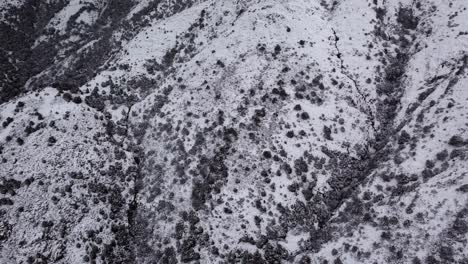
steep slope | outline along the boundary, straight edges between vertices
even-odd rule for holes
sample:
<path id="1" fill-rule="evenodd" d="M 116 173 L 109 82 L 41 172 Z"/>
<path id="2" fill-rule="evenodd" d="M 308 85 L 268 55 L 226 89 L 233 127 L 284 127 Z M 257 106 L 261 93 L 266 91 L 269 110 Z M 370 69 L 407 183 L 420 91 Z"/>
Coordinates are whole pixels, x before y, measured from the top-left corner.
<path id="1" fill-rule="evenodd" d="M 29 1 L 10 1 L 2 5 L 2 32 L 15 36 L 1 43 L 5 79 L 1 79 L 0 131 L 1 177 L 0 194 L 0 263 L 188 263 L 466 263 L 467 257 L 467 125 L 467 4 L 461 0 L 448 3 L 413 1 L 295 1 L 148 1 L 49 1 L 47 11 Z M 25 11 L 33 14 L 38 21 L 27 27 Z M 53 55 L 41 53 L 41 45 L 52 48 Z M 10 39 L 26 40 L 16 49 Z M 26 37 L 18 24 L 35 33 Z M 16 13 L 19 20 L 10 20 Z"/>

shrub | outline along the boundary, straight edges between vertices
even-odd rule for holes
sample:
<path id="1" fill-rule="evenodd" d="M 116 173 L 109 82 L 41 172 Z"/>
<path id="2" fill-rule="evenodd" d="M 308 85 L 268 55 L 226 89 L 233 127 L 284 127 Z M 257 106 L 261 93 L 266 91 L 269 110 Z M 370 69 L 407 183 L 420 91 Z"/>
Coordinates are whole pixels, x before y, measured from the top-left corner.
<path id="1" fill-rule="evenodd" d="M 415 14 L 411 8 L 400 8 L 397 15 L 397 22 L 401 24 L 403 28 L 413 30 L 417 28 L 419 21 L 419 19 L 413 15 Z"/>
<path id="2" fill-rule="evenodd" d="M 330 128 L 328 126 L 324 126 L 323 129 L 323 131 L 325 139 L 329 140 L 333 140 L 331 136 L 331 132 L 332 132 Z"/>
<path id="3" fill-rule="evenodd" d="M 453 135 L 455 136 L 452 136 L 449 140 L 448 144 L 452 146 L 459 147 L 464 145 L 465 144 L 464 140 L 461 136 L 457 135 Z"/>

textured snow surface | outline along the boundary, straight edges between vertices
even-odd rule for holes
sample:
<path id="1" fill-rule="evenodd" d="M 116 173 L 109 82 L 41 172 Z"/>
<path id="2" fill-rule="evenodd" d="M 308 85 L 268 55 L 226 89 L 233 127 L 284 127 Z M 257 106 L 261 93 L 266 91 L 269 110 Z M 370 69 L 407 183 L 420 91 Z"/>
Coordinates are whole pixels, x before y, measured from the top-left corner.
<path id="1" fill-rule="evenodd" d="M 448 1 L 324 0 L 209 0 L 205 1 L 173 0 L 118 1 L 110 0 L 51 0 L 43 1 L 0 1 L 0 263 L 468 263 L 468 2 L 461 0 Z"/>

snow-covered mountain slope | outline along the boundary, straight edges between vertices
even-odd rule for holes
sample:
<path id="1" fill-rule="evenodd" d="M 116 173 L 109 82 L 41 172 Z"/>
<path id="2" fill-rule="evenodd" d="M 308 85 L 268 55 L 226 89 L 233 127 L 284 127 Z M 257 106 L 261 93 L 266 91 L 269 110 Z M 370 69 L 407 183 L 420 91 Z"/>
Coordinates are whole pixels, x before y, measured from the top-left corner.
<path id="1" fill-rule="evenodd" d="M 0 5 L 0 49 L 2 73 L 0 80 L 0 156 L 0 263 L 466 263 L 468 259 L 468 165 L 468 93 L 467 86 L 468 41 L 467 2 L 459 0 L 449 2 L 364 0 L 340 1 L 271 0 L 213 1 L 115 1 L 111 0 L 51 1 L 6 1 Z"/>

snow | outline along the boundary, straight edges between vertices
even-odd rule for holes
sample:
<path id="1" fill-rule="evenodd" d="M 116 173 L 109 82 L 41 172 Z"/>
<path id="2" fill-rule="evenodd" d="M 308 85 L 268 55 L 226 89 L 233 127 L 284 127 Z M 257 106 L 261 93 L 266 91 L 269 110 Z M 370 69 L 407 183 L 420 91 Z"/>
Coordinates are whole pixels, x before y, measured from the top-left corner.
<path id="1" fill-rule="evenodd" d="M 35 181 L 18 189 L 16 195 L 6 194 L 14 203 L 2 219 L 17 221 L 3 251 L 7 256 L 0 261 L 24 260 L 28 253 L 47 247 L 51 256 L 60 256 L 61 244 L 68 248 L 62 263 L 80 263 L 93 241 L 84 239 L 88 230 L 102 228 L 100 250 L 118 236 L 110 227 L 117 224 L 136 237 L 131 242 L 138 250 L 161 251 L 174 247 L 179 261 L 181 245 L 195 243 L 192 249 L 200 255 L 200 263 L 214 263 L 220 260 L 212 251 L 214 245 L 225 258 L 238 250 L 273 258 L 270 248 L 284 247 L 290 256 L 278 262 L 295 263 L 303 256 L 310 255 L 313 263 L 332 262 L 339 257 L 343 263 L 376 263 L 411 262 L 416 255 L 423 261 L 445 243 L 452 244 L 458 261 L 468 253 L 447 234 L 468 203 L 468 199 L 458 188 L 467 182 L 466 148 L 447 144 L 451 136 L 460 135 L 467 140 L 468 106 L 467 76 L 462 70 L 467 48 L 466 35 L 458 34 L 468 27 L 463 0 L 442 3 L 424 4 L 419 8 L 410 1 L 377 1 L 377 5 L 365 0 L 342 1 L 333 6 L 333 1 L 197 1 L 191 8 L 152 20 L 116 52 L 74 96 L 80 96 L 85 102 L 66 101 L 63 92 L 47 87 L 23 94 L 0 106 L 0 121 L 13 116 L 15 121 L 0 130 L 4 161 L 0 173 L 24 182 L 31 176 Z M 63 33 L 70 18 L 88 3 L 97 3 L 101 12 L 105 7 L 102 2 L 72 0 L 49 24 Z M 59 240 L 57 233 L 50 243 L 39 240 L 46 232 L 40 225 L 46 220 L 67 219 L 68 241 Z M 409 57 L 401 66 L 404 73 L 397 81 L 386 80 L 386 71 L 397 48 Z M 411 7 L 420 20 L 417 28 L 403 30 L 397 18 L 399 7 Z M 396 101 L 395 116 L 387 120 L 379 103 L 389 106 L 387 95 Z M 280 228 L 286 237 L 268 237 L 268 244 L 256 246 L 271 228 Z M 75 20 L 93 26 L 99 14 L 84 12 Z M 388 83 L 403 94 L 378 94 L 377 85 Z M 129 20 L 151 3 L 141 1 L 125 16 Z M 103 111 L 92 108 L 87 100 L 102 98 Z M 31 121 L 45 126 L 30 134 L 24 129 Z M 61 50 L 63 67 L 72 67 L 73 58 Z M 137 250 L 137 263 L 148 263 L 154 260 Z M 384 7 L 387 12 L 382 22 L 376 18 L 376 7 Z M 319 228 L 328 232 L 323 240 L 310 236 Z M 376 27 L 380 27 L 391 37 L 387 39 L 375 34 Z M 398 39 L 400 35 L 412 40 L 407 48 Z M 436 155 L 445 149 L 450 156 L 441 161 Z M 124 36 L 123 30 L 117 29 L 112 36 L 118 40 Z M 66 45 L 82 40 L 75 36 L 60 44 Z M 181 238 L 176 237 L 177 224 L 184 226 Z M 253 237 L 254 244 L 238 241 L 245 236 Z M 20 250 L 16 245 L 19 240 L 31 240 Z M 79 52 L 84 52 L 96 42 L 84 43 Z M 200 220 L 193 224 L 186 218 L 191 213 Z M 433 92 L 422 100 L 420 94 L 432 88 Z M 331 138 L 325 137 L 324 126 L 331 128 Z M 70 177 L 71 172 L 83 172 L 83 177 Z M 115 211 L 115 223 L 109 219 L 109 211 Z M 406 111 L 416 103 L 420 105 L 411 113 Z M 382 136 L 383 146 L 376 144 L 377 136 Z M 303 247 L 320 244 L 315 251 Z M 107 192 L 91 188 L 96 183 Z M 22 109 L 16 109 L 19 101 L 26 103 Z M 17 137 L 23 137 L 25 144 L 17 144 Z M 20 206 L 25 207 L 25 213 L 16 213 Z M 77 241 L 84 241 L 81 248 L 76 247 Z M 403 138 L 402 131 L 406 131 L 410 138 Z M 161 66 L 150 70 L 152 63 Z M 198 190 L 194 182 L 202 182 Z M 49 143 L 52 136 L 58 143 Z"/>

